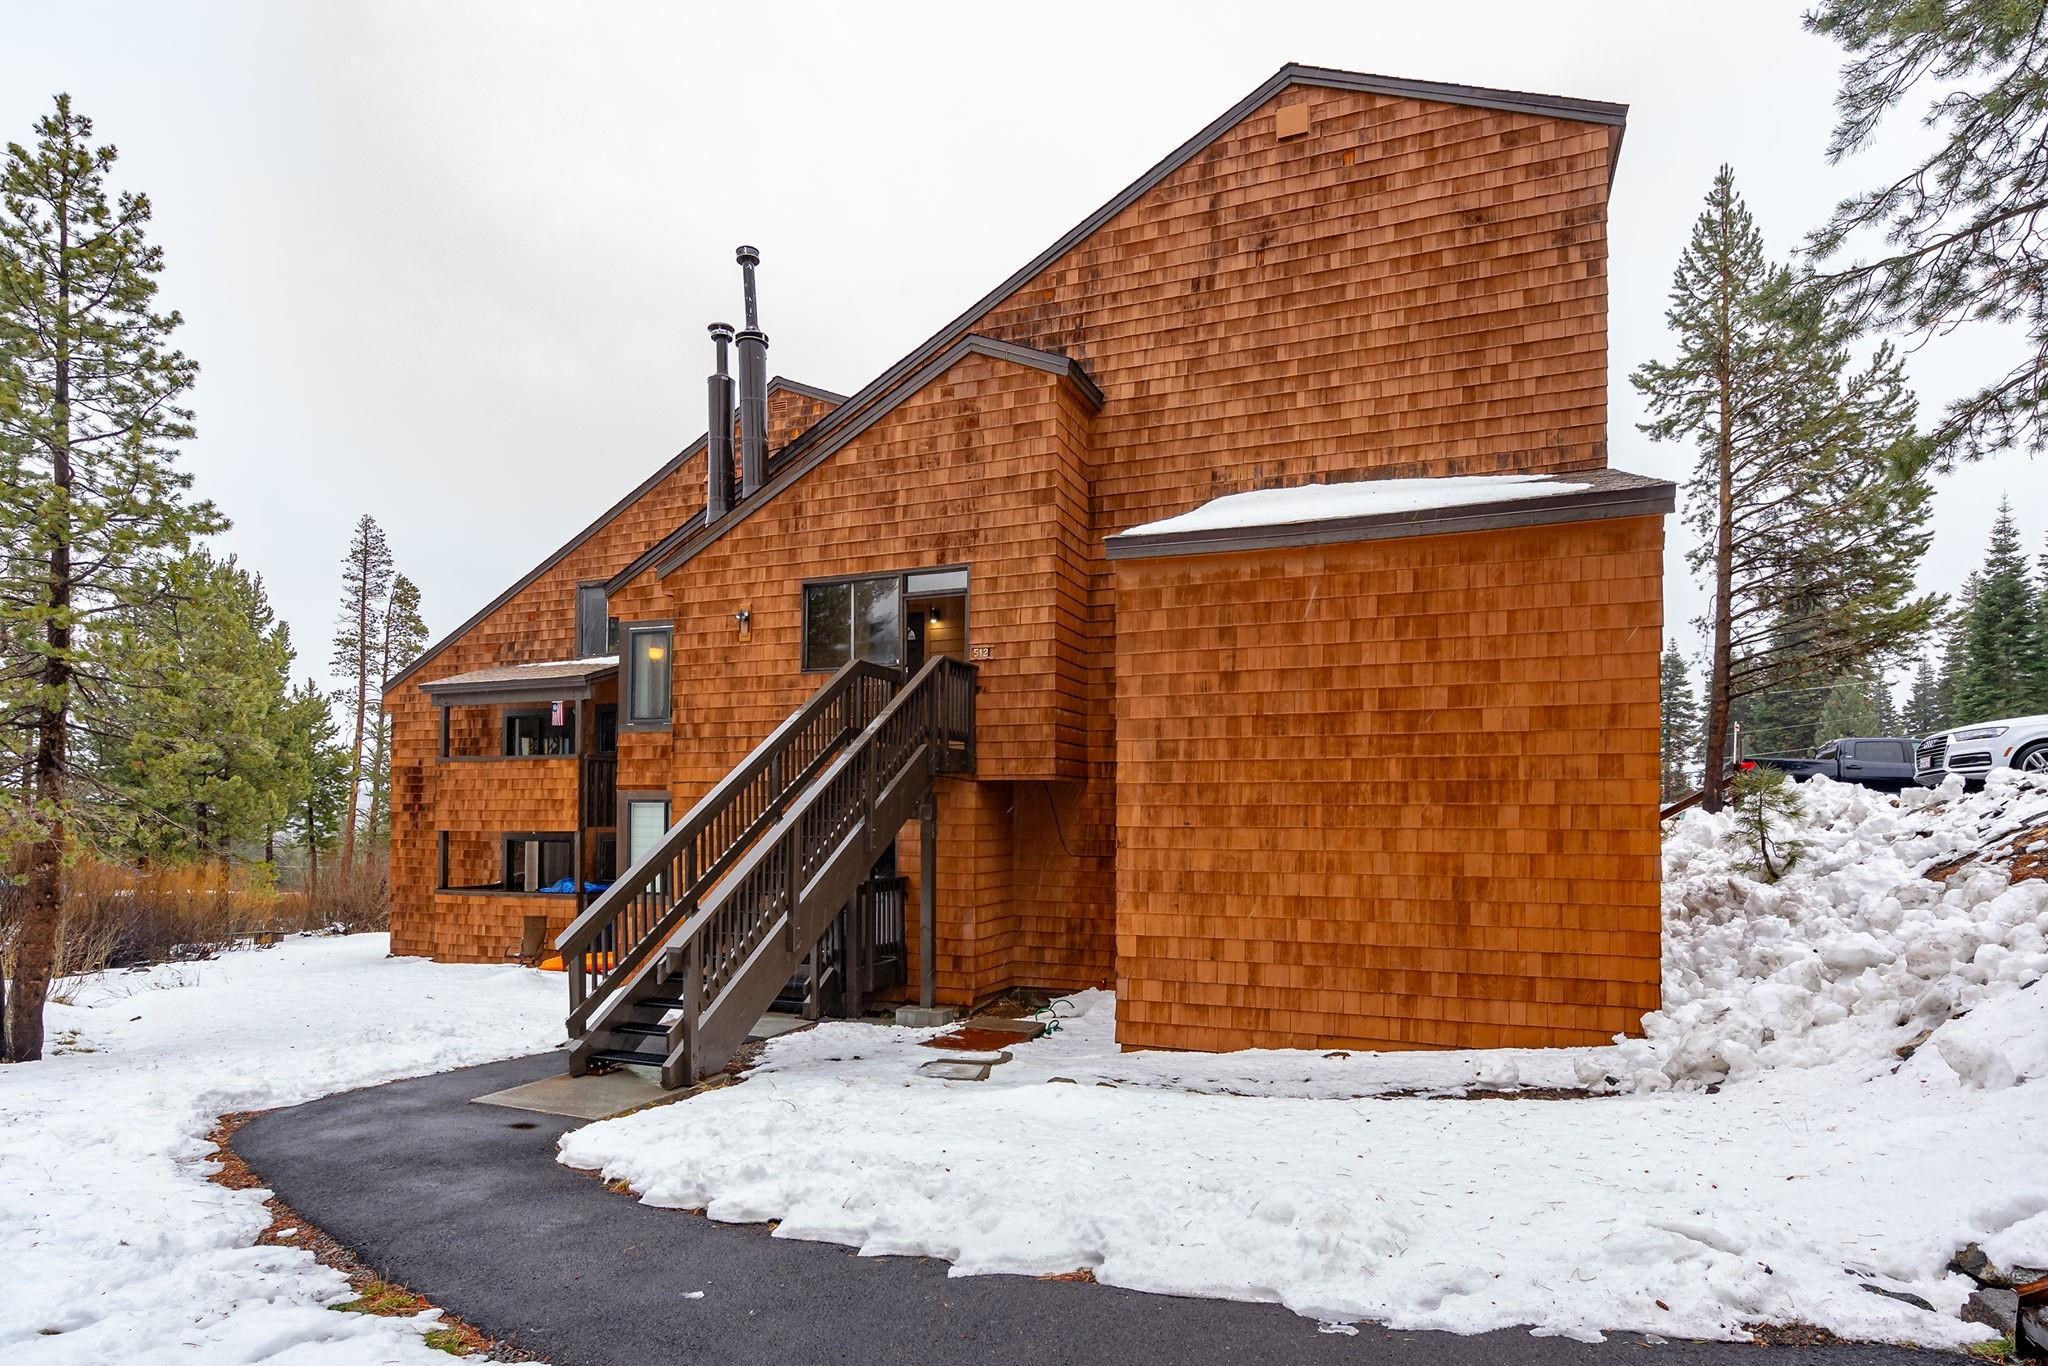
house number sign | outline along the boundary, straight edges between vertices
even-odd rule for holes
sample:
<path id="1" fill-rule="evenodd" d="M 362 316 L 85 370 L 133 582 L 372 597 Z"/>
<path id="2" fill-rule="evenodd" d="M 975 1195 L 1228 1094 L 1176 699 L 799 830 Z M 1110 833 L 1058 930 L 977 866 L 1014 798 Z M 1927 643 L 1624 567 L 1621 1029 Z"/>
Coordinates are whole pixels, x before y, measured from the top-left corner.
<path id="1" fill-rule="evenodd" d="M 970 660 L 974 662 L 986 661 L 993 658 L 993 647 L 986 645 L 970 646 Z"/>

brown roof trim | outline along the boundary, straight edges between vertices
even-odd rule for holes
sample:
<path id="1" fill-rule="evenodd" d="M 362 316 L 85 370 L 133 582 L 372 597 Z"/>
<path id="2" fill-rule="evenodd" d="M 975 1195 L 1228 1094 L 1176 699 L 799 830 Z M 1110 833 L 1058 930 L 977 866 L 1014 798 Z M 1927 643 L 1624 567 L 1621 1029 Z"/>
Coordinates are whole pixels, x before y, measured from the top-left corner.
<path id="1" fill-rule="evenodd" d="M 496 666 L 419 684 L 419 688 L 441 706 L 577 699 L 592 697 L 597 683 L 617 674 L 619 666 L 615 658 L 609 662 L 587 661 L 568 661 Z"/>
<path id="2" fill-rule="evenodd" d="M 845 402 L 847 396 L 777 375 L 768 380 L 767 392 L 771 394 L 780 389 L 826 403 L 837 405 Z"/>
<path id="3" fill-rule="evenodd" d="M 703 526 L 703 513 L 701 509 L 638 556 L 603 584 L 608 597 L 618 593 L 637 577 L 681 545 L 685 539 Z M 769 394 L 781 389 L 837 406 L 846 402 L 846 396 L 775 375 L 768 383 Z M 703 441 L 702 437 L 685 454 L 685 459 L 702 447 Z"/>
<path id="4" fill-rule="evenodd" d="M 1064 355 L 969 332 L 899 380 L 889 390 L 875 394 L 866 389 L 858 411 L 843 421 L 834 421 L 852 406 L 852 401 L 831 413 L 776 455 L 768 481 L 754 495 L 741 501 L 715 525 L 704 526 L 701 512 L 661 543 L 667 550 L 655 567 L 664 579 L 762 507 L 775 496 L 969 355 L 980 355 L 1011 362 L 1053 374 L 1072 386 L 1091 411 L 1099 411 L 1105 400 L 1101 391 L 1078 362 Z"/>
<path id="5" fill-rule="evenodd" d="M 577 549 L 639 499 L 703 449 L 707 438 L 702 434 L 662 465 L 658 470 L 489 603 L 429 647 L 381 685 L 388 693 Z M 838 403 L 844 401 L 843 396 L 779 376 L 770 381 L 769 392 L 780 388 L 817 399 Z M 606 583 L 608 593 L 616 591 L 636 570 L 630 568 Z"/>
<path id="6" fill-rule="evenodd" d="M 1223 553 L 1459 533 L 1669 513 L 1675 509 L 1675 483 L 1615 470 L 1602 470 L 1556 476 L 1561 483 L 1592 482 L 1584 491 L 1537 499 L 1510 500 L 1344 518 L 1155 534 L 1122 533 L 1104 539 L 1105 554 L 1112 561 Z"/>
<path id="7" fill-rule="evenodd" d="M 667 461 L 651 475 L 508 588 L 451 631 L 429 646 L 402 669 L 383 683 L 382 691 L 390 692 L 585 543 L 635 502 L 680 468 L 684 460 L 703 445 L 701 436 L 698 441 Z"/>
<path id="8" fill-rule="evenodd" d="M 1399 78 L 1289 63 L 1139 177 L 906 356 L 889 367 L 784 450 L 793 456 L 809 441 L 827 442 L 842 423 L 858 422 L 871 404 L 898 391 L 906 375 L 924 368 L 931 358 L 957 343 L 978 320 L 1280 92 L 1295 85 L 1346 90 L 1531 114 L 1624 128 L 1627 111 L 1625 104 Z M 661 560 L 657 570 L 665 577 L 696 551 L 683 552 L 695 529 L 686 524 L 666 539 L 675 548 Z M 1610 180 L 1620 141 L 1618 130 L 1610 162 Z M 768 496 L 784 485 L 778 479 L 761 491 Z"/>

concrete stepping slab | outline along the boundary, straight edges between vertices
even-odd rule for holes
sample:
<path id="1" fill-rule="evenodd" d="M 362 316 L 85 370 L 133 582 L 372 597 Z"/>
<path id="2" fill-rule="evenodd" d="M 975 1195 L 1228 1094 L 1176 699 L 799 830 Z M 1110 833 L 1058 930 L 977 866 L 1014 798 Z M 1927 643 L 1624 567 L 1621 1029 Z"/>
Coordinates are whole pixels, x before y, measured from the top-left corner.
<path id="1" fill-rule="evenodd" d="M 918 1074 L 933 1079 L 951 1081 L 981 1081 L 988 1077 L 992 1064 L 963 1058 L 941 1058 L 924 1063 L 918 1069 Z"/>
<path id="2" fill-rule="evenodd" d="M 650 1069 L 622 1067 L 600 1074 L 551 1076 L 474 1098 L 472 1103 L 588 1120 L 605 1119 L 678 1094 L 663 1089 Z"/>

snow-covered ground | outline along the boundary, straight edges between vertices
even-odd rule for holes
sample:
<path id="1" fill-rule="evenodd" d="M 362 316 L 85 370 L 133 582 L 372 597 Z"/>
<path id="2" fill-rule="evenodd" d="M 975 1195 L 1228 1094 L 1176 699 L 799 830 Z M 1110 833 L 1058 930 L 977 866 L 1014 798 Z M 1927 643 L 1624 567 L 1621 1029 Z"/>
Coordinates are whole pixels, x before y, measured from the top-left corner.
<path id="1" fill-rule="evenodd" d="M 0 1233 L 7 1292 L 0 1296 L 0 1359 L 20 1363 L 443 1362 L 450 1358 L 422 1344 L 426 1322 L 329 1311 L 323 1306 L 350 1296 L 346 1280 L 299 1249 L 254 1244 L 268 1222 L 261 1191 L 229 1190 L 208 1181 L 208 1133 L 221 1113 L 294 1104 L 334 1091 L 541 1050 L 561 1042 L 561 978 L 525 969 L 445 965 L 387 957 L 387 935 L 292 939 L 270 950 L 232 953 L 210 962 L 107 975 L 79 988 L 75 1005 L 51 1005 L 45 1061 L 0 1068 Z"/>
<path id="2" fill-rule="evenodd" d="M 1972 1240 L 2000 1265 L 2048 1266 L 2048 985 L 2048 886 L 1984 868 L 1938 885 L 1917 874 L 2048 812 L 2048 786 L 2002 783 L 1983 795 L 1913 791 L 1898 799 L 1820 781 L 1806 787 L 1805 860 L 1775 887 L 1745 875 L 1725 817 L 1689 814 L 1666 841 L 1666 1008 L 1646 1020 L 1647 1038 L 1598 1049 L 1381 1055 L 1270 1051 L 1214 1056 L 1118 1053 L 1109 996 L 1090 992 L 1057 1003 L 1062 1026 L 973 1084 L 917 1076 L 929 1032 L 835 1023 L 774 1042 L 744 1084 L 565 1135 L 561 1160 L 627 1180 L 644 1200 L 737 1221 L 781 1220 L 776 1234 L 949 1259 L 957 1273 L 1093 1271 L 1101 1281 L 1147 1290 L 1284 1303 L 1307 1316 L 1469 1332 L 1514 1325 L 1590 1338 L 1605 1329 L 1733 1339 L 1756 1321 L 1811 1322 L 1850 1337 L 1951 1346 L 1989 1335 L 1955 1316 L 1973 1284 L 1945 1267 Z M 1607 1093 L 1588 1099 L 1455 1099 L 1466 1090 L 1577 1086 Z M 1871 1289 L 1919 1295 L 1933 1313 Z"/>

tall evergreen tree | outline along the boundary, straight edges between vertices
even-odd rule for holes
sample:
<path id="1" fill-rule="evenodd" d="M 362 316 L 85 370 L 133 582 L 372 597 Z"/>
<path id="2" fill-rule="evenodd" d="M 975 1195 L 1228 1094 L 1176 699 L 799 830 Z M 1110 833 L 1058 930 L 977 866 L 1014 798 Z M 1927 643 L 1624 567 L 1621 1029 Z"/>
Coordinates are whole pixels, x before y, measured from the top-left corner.
<path id="1" fill-rule="evenodd" d="M 1841 678 L 1827 693 L 1817 723 L 1818 736 L 1823 743 L 1829 739 L 1889 734 L 1872 691 L 1870 679 L 1859 675 Z"/>
<path id="2" fill-rule="evenodd" d="M 2039 630 L 2035 586 L 2008 500 L 2003 502 L 1992 529 L 1986 559 L 1976 578 L 1976 593 L 1963 619 L 1953 701 L 1959 724 L 2027 714 L 2035 701 L 2034 692 L 2043 669 L 2038 654 Z"/>
<path id="3" fill-rule="evenodd" d="M 9 143 L 0 174 L 0 386 L 10 397 L 0 408 L 0 521 L 12 546 L 0 585 L 0 637 L 10 650 L 0 675 L 11 717 L 27 731 L 32 823 L 4 1042 L 7 1058 L 40 1058 L 43 1042 L 42 1004 L 54 965 L 73 802 L 74 743 L 124 677 L 128 662 L 104 648 L 111 635 L 94 628 L 100 617 L 146 597 L 163 564 L 182 555 L 194 537 L 225 525 L 210 504 L 187 500 L 190 476 L 174 468 L 175 447 L 193 434 L 184 399 L 197 366 L 170 346 L 180 315 L 156 311 L 162 253 L 144 237 L 152 211 L 146 195 L 108 193 L 115 148 L 91 146 L 92 124 L 60 94 L 53 112 L 37 121 L 33 146 Z"/>
<path id="4" fill-rule="evenodd" d="M 381 617 L 380 650 L 377 678 L 380 702 L 373 716 L 374 741 L 371 786 L 367 827 L 369 838 L 381 846 L 389 841 L 390 720 L 381 707 L 381 683 L 417 655 L 427 642 L 427 629 L 420 611 L 420 594 L 416 585 L 403 574 L 396 574 Z"/>
<path id="5" fill-rule="evenodd" d="M 1965 661 L 1967 627 L 1981 584 L 1980 573 L 1971 571 L 1955 601 L 1941 622 L 1937 699 L 1941 724 L 1937 729 L 1949 728 L 1961 723 L 1957 701 L 1957 689 Z"/>
<path id="6" fill-rule="evenodd" d="M 1674 643 L 1669 643 L 1662 657 L 1660 675 L 1661 725 L 1661 790 L 1664 801 L 1672 801 L 1692 790 L 1697 767 L 1701 734 L 1698 709 L 1688 665 Z"/>
<path id="7" fill-rule="evenodd" d="M 1938 599 L 1912 596 L 1914 569 L 1929 540 L 1924 448 L 1913 432 L 1914 405 L 1897 355 L 1882 347 L 1862 370 L 1853 370 L 1841 323 L 1818 297 L 1793 291 L 1790 271 L 1767 260 L 1760 235 L 1725 166 L 1718 172 L 1674 277 L 1667 318 L 1677 348 L 1672 361 L 1646 363 L 1632 376 L 1653 417 L 1643 428 L 1655 439 L 1690 442 L 1698 454 L 1686 491 L 1686 516 L 1698 539 L 1690 561 L 1711 587 L 1709 681 L 1705 701 L 1705 770 L 1718 776 L 1729 757 L 1729 725 L 1737 702 L 1756 693 L 1834 678 L 1865 662 L 1879 663 L 1907 652 L 1932 619 Z M 1705 805 L 1720 809 L 1720 785 L 1710 780 Z"/>
<path id="8" fill-rule="evenodd" d="M 350 756 L 340 740 L 327 695 L 310 679 L 292 693 L 288 706 L 287 751 L 291 763 L 304 777 L 298 788 L 301 799 L 285 820 L 284 832 L 304 846 L 307 858 L 306 892 L 316 896 L 321 885 L 321 857 L 337 847 L 346 813 Z"/>
<path id="9" fill-rule="evenodd" d="M 2017 444 L 2038 451 L 2048 447 L 2048 255 L 2040 244 L 2048 197 L 2048 0 L 1822 0 L 1805 16 L 1809 29 L 1837 40 L 1852 56 L 1843 72 L 1828 158 L 1836 162 L 1870 146 L 1887 113 L 1918 89 L 1928 93 L 1924 123 L 1939 139 L 1920 160 L 1873 191 L 1844 200 L 1809 244 L 1819 258 L 1837 257 L 1857 241 L 1883 239 L 1885 251 L 1819 277 L 1854 324 L 1868 331 L 1938 335 L 1967 320 L 2017 324 L 2028 337 L 2029 355 L 1950 407 L 1933 435 L 1938 450 L 1972 458 Z"/>
<path id="10" fill-rule="evenodd" d="M 1937 673 L 1930 658 L 1924 652 L 1918 659 L 1902 720 L 1902 729 L 1916 737 L 1924 737 L 1946 727 Z"/>
<path id="11" fill-rule="evenodd" d="M 289 674 L 293 656 L 287 627 L 276 619 L 260 578 L 202 549 L 167 567 L 165 590 L 152 595 L 148 608 L 127 610 L 111 619 L 120 650 L 145 668 L 119 692 L 119 710 L 130 720 L 126 732 L 101 747 L 103 785 L 138 811 L 133 842 L 139 852 L 158 860 L 189 858 L 225 860 L 232 851 L 266 840 L 299 803 L 307 777 L 290 749 L 292 725 Z"/>
<path id="12" fill-rule="evenodd" d="M 2037 560 L 2032 583 L 2032 618 L 2034 627 L 2031 654 L 2035 672 L 2027 689 L 2027 714 L 2048 714 L 2048 553 Z"/>
<path id="13" fill-rule="evenodd" d="M 367 513 L 358 520 L 343 566 L 343 590 L 331 663 L 336 676 L 349 680 L 340 696 L 349 737 L 350 754 L 349 789 L 342 834 L 341 860 L 344 868 L 352 870 L 374 706 L 382 676 L 377 673 L 383 632 L 382 614 L 391 592 L 393 563 L 383 532 Z"/>

